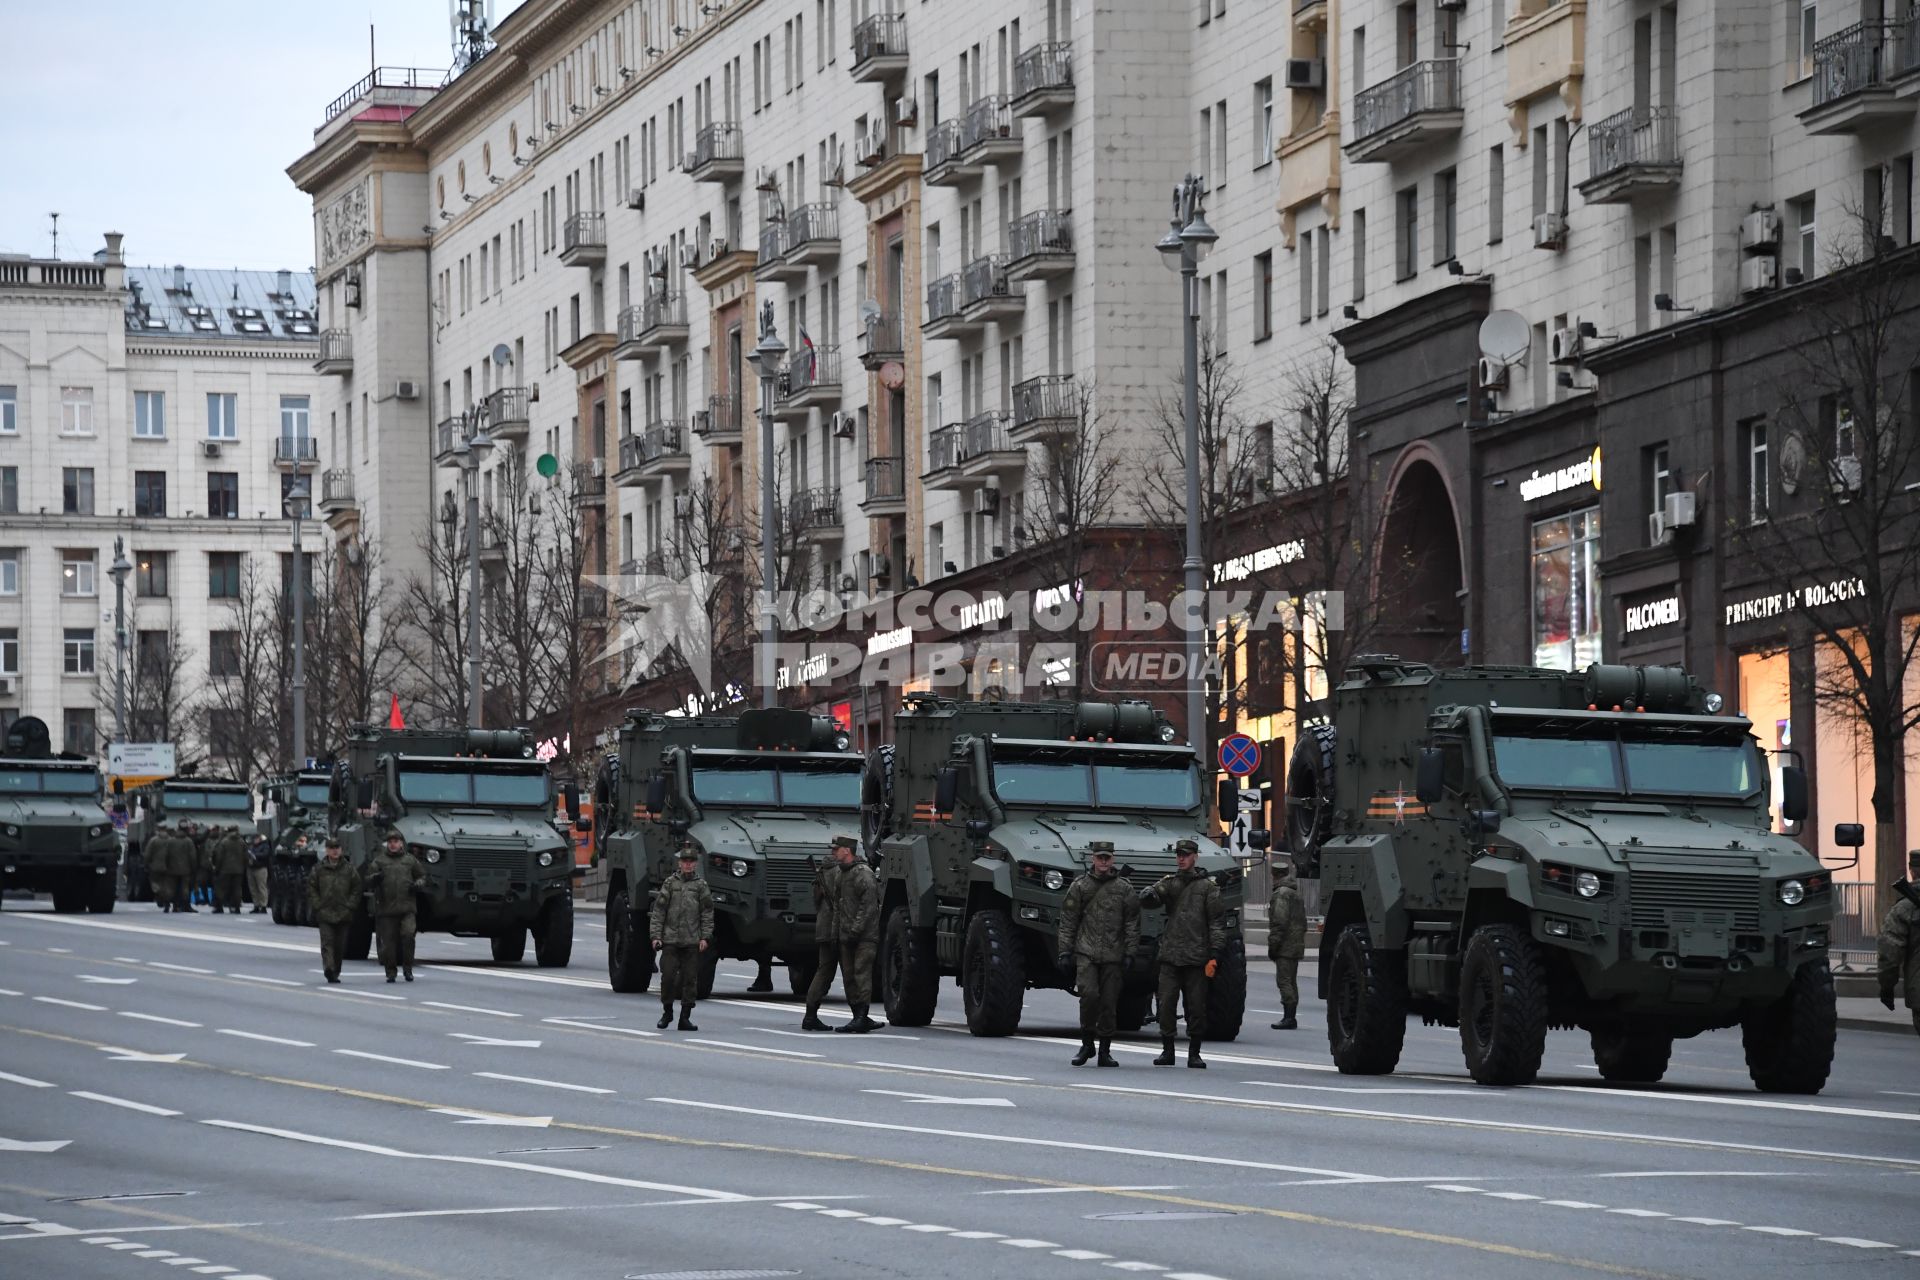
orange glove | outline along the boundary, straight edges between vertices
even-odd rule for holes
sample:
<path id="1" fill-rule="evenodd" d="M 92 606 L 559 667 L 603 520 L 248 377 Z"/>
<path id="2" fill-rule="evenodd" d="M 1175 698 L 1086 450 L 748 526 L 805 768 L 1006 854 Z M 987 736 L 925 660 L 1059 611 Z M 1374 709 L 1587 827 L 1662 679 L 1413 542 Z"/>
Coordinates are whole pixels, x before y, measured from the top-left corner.
<path id="1" fill-rule="evenodd" d="M 1214 978 L 1217 974 L 1219 963 L 1217 959 L 1210 959 L 1206 964 L 1204 970 L 1205 976 L 1210 979 Z"/>

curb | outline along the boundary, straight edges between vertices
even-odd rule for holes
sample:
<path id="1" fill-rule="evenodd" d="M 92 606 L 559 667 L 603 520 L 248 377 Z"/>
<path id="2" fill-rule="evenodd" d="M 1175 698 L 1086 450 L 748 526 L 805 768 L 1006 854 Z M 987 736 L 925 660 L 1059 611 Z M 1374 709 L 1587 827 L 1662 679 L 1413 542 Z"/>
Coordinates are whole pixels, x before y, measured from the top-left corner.
<path id="1" fill-rule="evenodd" d="M 1915 1035 L 1911 1025 L 1880 1019 L 1841 1017 L 1836 1020 L 1838 1028 L 1844 1030 L 1855 1030 L 1870 1031 L 1910 1036 Z"/>

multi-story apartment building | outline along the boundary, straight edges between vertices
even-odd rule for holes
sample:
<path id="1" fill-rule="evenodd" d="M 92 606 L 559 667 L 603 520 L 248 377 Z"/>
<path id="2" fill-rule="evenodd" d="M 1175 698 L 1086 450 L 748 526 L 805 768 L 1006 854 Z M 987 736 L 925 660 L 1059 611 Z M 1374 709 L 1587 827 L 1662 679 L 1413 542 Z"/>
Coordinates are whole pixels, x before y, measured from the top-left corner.
<path id="1" fill-rule="evenodd" d="M 312 366 L 318 339 L 312 280 L 308 273 L 126 267 L 119 234 L 109 233 L 104 249 L 85 262 L 0 257 L 0 690 L 0 719 L 38 715 L 70 750 L 94 755 L 116 730 L 116 547 L 126 555 L 124 609 L 131 740 L 174 740 L 184 761 L 206 756 L 210 723 L 200 693 L 233 675 L 233 614 L 250 566 L 276 583 L 293 546 L 283 495 L 318 460 L 310 421 L 319 379 Z M 164 698 L 151 687 L 164 680 L 174 687 Z"/>

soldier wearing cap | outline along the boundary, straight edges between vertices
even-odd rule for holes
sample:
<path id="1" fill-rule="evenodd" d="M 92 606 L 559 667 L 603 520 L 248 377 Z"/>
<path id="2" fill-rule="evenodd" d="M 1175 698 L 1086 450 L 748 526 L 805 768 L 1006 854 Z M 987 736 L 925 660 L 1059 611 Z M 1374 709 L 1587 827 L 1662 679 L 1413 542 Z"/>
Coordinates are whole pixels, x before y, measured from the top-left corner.
<path id="1" fill-rule="evenodd" d="M 1088 846 L 1091 869 L 1076 879 L 1064 899 L 1058 932 L 1058 965 L 1064 973 L 1073 973 L 1080 1000 L 1081 1046 L 1071 1065 L 1081 1066 L 1094 1057 L 1097 1038 L 1099 1067 L 1118 1067 L 1110 1052 L 1125 962 L 1138 946 L 1140 934 L 1140 902 L 1114 863 L 1114 845 L 1108 841 L 1092 841 Z"/>
<path id="2" fill-rule="evenodd" d="M 817 951 L 816 964 L 806 996 L 806 1009 L 801 1028 L 808 1031 L 825 1031 L 835 1029 L 818 1017 L 819 1007 L 830 989 L 839 965 L 840 952 L 835 905 L 835 893 L 840 870 L 836 856 L 815 865 L 812 894 L 816 914 L 814 928 Z"/>
<path id="3" fill-rule="evenodd" d="M 1879 937 L 1876 969 L 1881 1002 L 1890 1010 L 1895 1008 L 1895 986 L 1904 986 L 1904 1001 L 1912 1015 L 1916 1031 L 1920 1031 L 1920 849 L 1908 853 L 1909 875 L 1892 886 L 1900 898 L 1886 916 Z"/>
<path id="4" fill-rule="evenodd" d="M 886 1025 L 869 1017 L 873 966 L 877 951 L 880 896 L 877 881 L 870 866 L 857 855 L 855 838 L 847 834 L 834 837 L 833 850 L 838 869 L 834 885 L 835 927 L 840 946 L 842 984 L 853 1016 L 852 1021 L 835 1029 L 840 1032 L 867 1033 Z"/>
<path id="5" fill-rule="evenodd" d="M 678 851 L 676 874 L 666 880 L 654 896 L 649 922 L 652 945 L 659 952 L 660 964 L 662 1013 L 657 1025 L 664 1030 L 672 1021 L 675 998 L 681 1003 L 677 1029 L 687 1031 L 698 1030 L 690 1017 L 698 997 L 703 954 L 710 948 L 714 927 L 713 893 L 698 872 L 698 850 L 689 842 Z"/>
<path id="6" fill-rule="evenodd" d="M 1197 864 L 1198 844 L 1194 839 L 1180 839 L 1175 846 L 1177 873 L 1162 878 L 1141 895 L 1141 905 L 1150 908 L 1165 908 L 1166 918 L 1159 942 L 1157 1003 L 1163 1052 L 1153 1061 L 1156 1066 L 1174 1066 L 1178 1006 L 1183 1004 L 1188 1033 L 1188 1067 L 1206 1068 L 1200 1052 L 1207 1028 L 1207 981 L 1217 973 L 1219 957 L 1228 943 L 1227 913 L 1222 908 L 1218 886 Z"/>

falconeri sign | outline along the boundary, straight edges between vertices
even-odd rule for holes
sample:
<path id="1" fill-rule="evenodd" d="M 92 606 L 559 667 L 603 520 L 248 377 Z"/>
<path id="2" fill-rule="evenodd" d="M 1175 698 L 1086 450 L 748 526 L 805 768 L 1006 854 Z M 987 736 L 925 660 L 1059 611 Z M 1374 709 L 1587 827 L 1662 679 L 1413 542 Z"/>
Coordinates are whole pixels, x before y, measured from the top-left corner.
<path id="1" fill-rule="evenodd" d="M 1597 492 L 1602 488 L 1601 450 L 1596 446 L 1589 455 L 1569 464 L 1542 472 L 1538 470 L 1520 481 L 1519 489 L 1523 502 L 1530 502 L 1589 485 Z"/>

